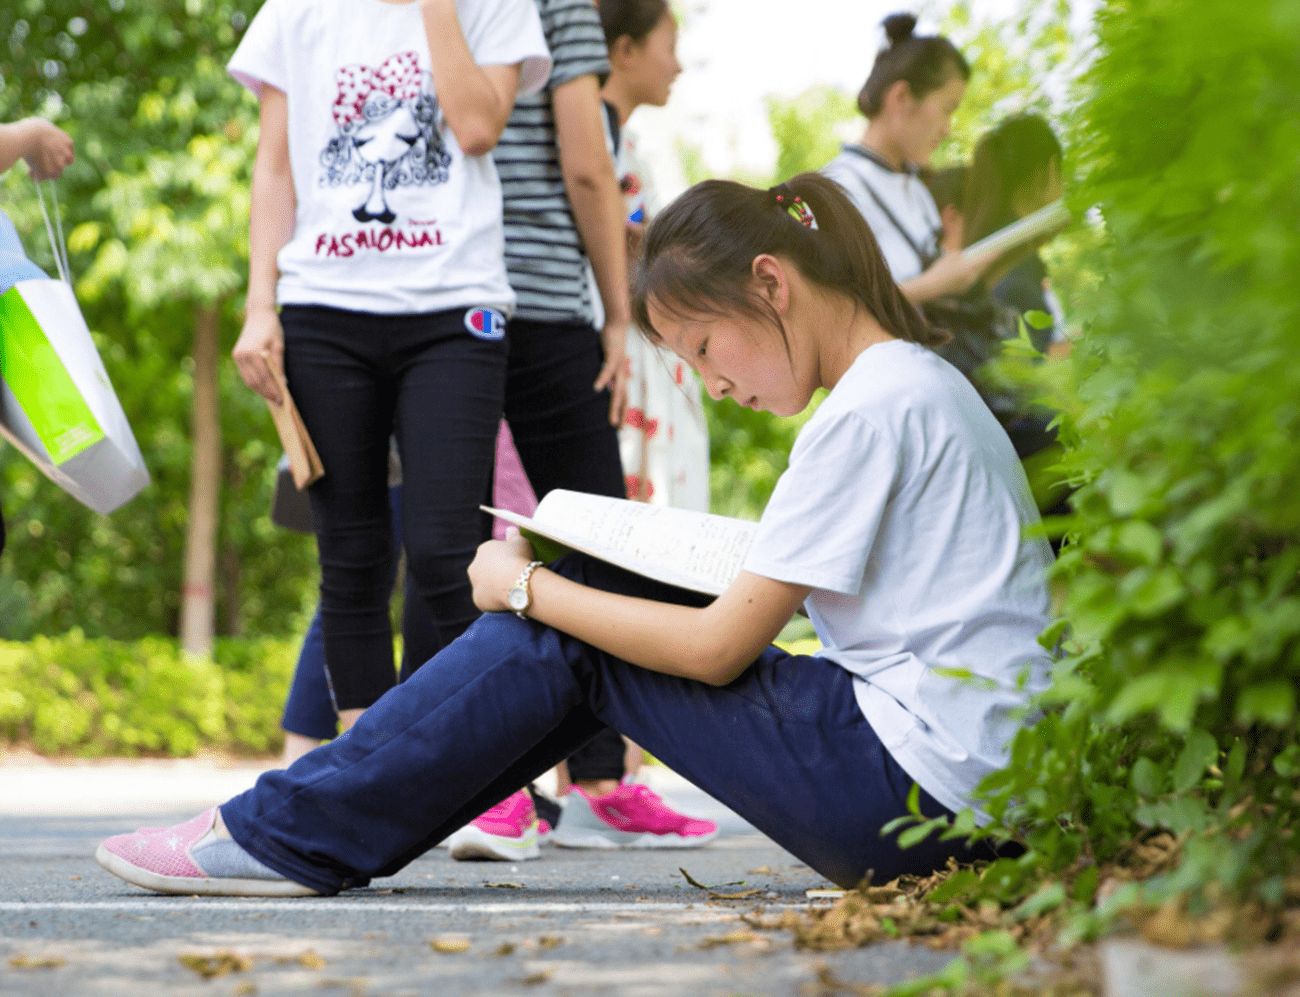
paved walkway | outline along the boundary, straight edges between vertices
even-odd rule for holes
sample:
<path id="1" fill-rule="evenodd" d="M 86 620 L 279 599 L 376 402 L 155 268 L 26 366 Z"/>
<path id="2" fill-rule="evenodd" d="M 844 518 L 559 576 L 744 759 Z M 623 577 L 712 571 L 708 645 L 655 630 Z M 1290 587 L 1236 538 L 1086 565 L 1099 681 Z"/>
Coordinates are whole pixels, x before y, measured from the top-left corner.
<path id="1" fill-rule="evenodd" d="M 541 860 L 518 864 L 453 862 L 443 850 L 432 851 L 392 878 L 336 898 L 266 901 L 155 896 L 114 879 L 93 863 L 93 848 L 102 837 L 138 826 L 180 820 L 249 786 L 263 766 L 202 761 L 58 763 L 12 756 L 0 757 L 0 994 L 210 995 L 311 993 L 362 995 L 499 995 L 658 997 L 795 997 L 814 984 L 821 964 L 848 982 L 891 982 L 940 968 L 951 956 L 899 943 L 828 955 L 796 952 L 783 932 L 754 933 L 739 919 L 748 910 L 806 909 L 806 891 L 830 884 L 715 801 L 661 766 L 647 769 L 645 779 L 677 809 L 718 820 L 723 833 L 709 847 L 686 851 L 594 852 L 544 848 Z M 686 882 L 679 868 L 727 892 L 758 891 L 740 900 L 717 900 Z M 230 973 L 210 979 L 201 976 L 202 960 L 226 952 Z"/>

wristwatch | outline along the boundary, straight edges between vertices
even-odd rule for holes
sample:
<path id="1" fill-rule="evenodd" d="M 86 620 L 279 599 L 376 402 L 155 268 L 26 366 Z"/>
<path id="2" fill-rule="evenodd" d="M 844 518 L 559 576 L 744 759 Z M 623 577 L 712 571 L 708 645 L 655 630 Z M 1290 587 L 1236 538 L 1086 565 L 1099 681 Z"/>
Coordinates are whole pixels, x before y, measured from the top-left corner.
<path id="1" fill-rule="evenodd" d="M 507 594 L 506 601 L 509 608 L 521 619 L 527 619 L 526 611 L 530 608 L 532 599 L 529 585 L 530 577 L 535 570 L 544 563 L 539 560 L 534 560 L 525 567 L 513 586 Z"/>

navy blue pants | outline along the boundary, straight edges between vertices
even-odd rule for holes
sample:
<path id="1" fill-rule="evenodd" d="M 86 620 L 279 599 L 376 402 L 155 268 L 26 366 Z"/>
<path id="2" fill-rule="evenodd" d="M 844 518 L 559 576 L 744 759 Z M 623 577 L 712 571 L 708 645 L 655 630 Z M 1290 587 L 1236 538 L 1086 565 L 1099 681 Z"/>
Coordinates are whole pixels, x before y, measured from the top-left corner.
<path id="1" fill-rule="evenodd" d="M 932 840 L 905 851 L 879 834 L 883 824 L 904 813 L 912 780 L 891 757 L 858 709 L 849 673 L 829 661 L 768 649 L 734 683 L 720 688 L 639 668 L 534 621 L 496 612 L 485 615 L 404 683 L 383 696 L 350 731 L 284 769 L 263 774 L 255 786 L 220 808 L 230 833 L 251 854 L 286 877 L 331 895 L 352 881 L 394 874 L 452 832 L 565 758 L 604 724 L 624 733 L 832 881 L 851 887 L 869 874 L 877 882 L 941 868 L 949 855 L 974 858 L 961 844 Z M 573 554 L 557 565 L 564 575 L 594 587 L 665 601 L 690 602 L 688 594 Z M 920 804 L 927 817 L 947 812 L 923 790 Z"/>

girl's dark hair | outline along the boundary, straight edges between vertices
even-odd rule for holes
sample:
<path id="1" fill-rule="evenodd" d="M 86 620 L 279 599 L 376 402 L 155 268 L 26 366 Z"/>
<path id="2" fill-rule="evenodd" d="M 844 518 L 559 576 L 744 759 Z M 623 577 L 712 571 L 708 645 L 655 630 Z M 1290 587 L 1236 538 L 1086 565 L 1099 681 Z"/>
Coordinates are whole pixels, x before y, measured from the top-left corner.
<path id="1" fill-rule="evenodd" d="M 780 316 L 753 284 L 752 262 L 763 253 L 791 260 L 806 280 L 851 298 L 867 310 L 886 332 L 901 339 L 932 347 L 947 341 L 949 335 L 931 327 L 898 288 L 867 224 L 837 183 L 817 173 L 803 173 L 767 192 L 726 180 L 705 180 L 686 191 L 656 217 L 644 236 L 642 260 L 634 281 L 633 308 L 637 322 L 656 342 L 661 339 L 650 320 L 649 304 L 652 299 L 657 309 L 681 316 L 743 314 L 773 324 L 789 342 Z M 797 197 L 811 210 L 816 228 L 805 225 L 787 210 Z"/>
<path id="2" fill-rule="evenodd" d="M 669 9 L 667 0 L 598 0 L 598 6 L 607 45 L 611 47 L 618 38 L 628 35 L 634 43 L 640 43 L 652 32 Z"/>
<path id="3" fill-rule="evenodd" d="M 888 41 L 878 54 L 870 74 L 858 95 L 858 106 L 862 114 L 869 119 L 874 118 L 881 110 L 886 93 L 899 80 L 906 81 L 914 98 L 919 99 L 942 86 L 955 75 L 969 81 L 971 71 L 967 61 L 956 47 L 944 36 L 917 36 L 913 34 L 917 21 L 913 14 L 897 13 L 885 18 L 883 24 Z"/>
<path id="4" fill-rule="evenodd" d="M 1016 217 L 1013 201 L 1017 194 L 1044 180 L 1050 163 L 1062 159 L 1062 147 L 1047 121 L 1037 114 L 1021 114 L 1006 119 L 982 137 L 977 144 L 967 174 L 962 199 L 966 221 L 962 240 L 968 245 L 1011 223 Z"/>

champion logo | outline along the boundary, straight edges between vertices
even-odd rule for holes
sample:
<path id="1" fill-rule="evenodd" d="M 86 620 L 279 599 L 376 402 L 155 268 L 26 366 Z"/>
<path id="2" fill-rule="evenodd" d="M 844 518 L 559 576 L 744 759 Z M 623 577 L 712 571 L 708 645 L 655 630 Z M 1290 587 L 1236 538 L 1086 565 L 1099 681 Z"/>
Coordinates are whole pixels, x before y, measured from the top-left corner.
<path id="1" fill-rule="evenodd" d="M 504 337 L 506 325 L 505 316 L 498 310 L 487 308 L 470 309 L 465 315 L 464 322 L 466 329 L 473 335 L 484 340 L 500 340 Z"/>

